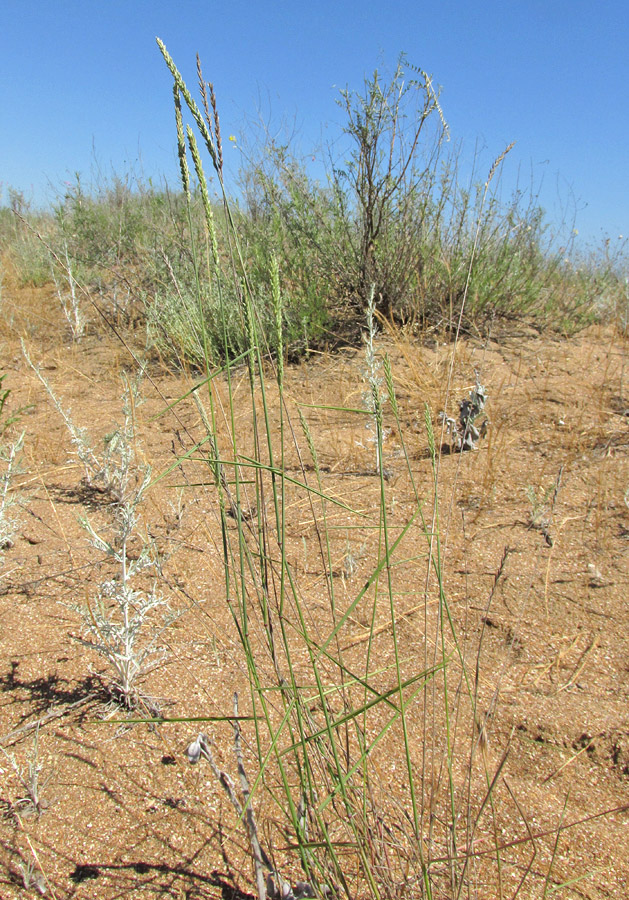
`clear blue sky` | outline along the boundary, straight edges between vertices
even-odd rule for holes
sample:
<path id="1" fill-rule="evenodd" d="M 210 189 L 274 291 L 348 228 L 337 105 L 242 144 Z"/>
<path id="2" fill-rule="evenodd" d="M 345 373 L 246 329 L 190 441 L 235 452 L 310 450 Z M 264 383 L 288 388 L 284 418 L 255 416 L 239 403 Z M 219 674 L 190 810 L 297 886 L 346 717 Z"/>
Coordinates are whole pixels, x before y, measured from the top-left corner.
<path id="1" fill-rule="evenodd" d="M 505 184 L 514 184 L 518 176 L 543 182 L 541 198 L 552 220 L 561 215 L 557 200 L 578 204 L 577 228 L 590 240 L 629 234 L 629 13 L 626 0 L 505 0 L 486 2 L 403 0 L 389 2 L 252 0 L 2 0 L 0 7 L 0 179 L 5 203 L 7 185 L 20 189 L 38 205 L 80 170 L 88 181 L 96 160 L 105 173 L 126 171 L 140 161 L 145 176 L 176 178 L 171 80 L 154 40 L 160 36 L 192 88 L 196 51 L 201 54 L 206 78 L 215 82 L 224 134 L 238 134 L 246 116 L 255 117 L 259 106 L 276 121 L 296 119 L 302 148 L 334 134 L 342 119 L 335 102 L 339 87 L 361 87 L 364 77 L 383 61 L 393 68 L 400 50 L 442 85 L 441 103 L 454 141 L 463 141 L 463 159 L 471 159 L 477 140 L 484 147 L 483 172 L 511 140 L 518 142 L 505 163 Z"/>

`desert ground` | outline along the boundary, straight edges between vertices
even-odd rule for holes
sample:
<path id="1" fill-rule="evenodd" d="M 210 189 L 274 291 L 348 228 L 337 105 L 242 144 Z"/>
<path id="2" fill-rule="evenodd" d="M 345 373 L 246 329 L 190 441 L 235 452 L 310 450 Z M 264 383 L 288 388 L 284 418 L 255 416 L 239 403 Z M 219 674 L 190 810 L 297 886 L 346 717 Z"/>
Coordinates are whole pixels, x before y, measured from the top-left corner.
<path id="1" fill-rule="evenodd" d="M 87 429 L 96 448 L 121 420 L 122 372 L 135 369 L 129 350 L 149 361 L 134 416 L 138 453 L 157 479 L 142 502 L 142 527 L 163 558 L 159 587 L 177 615 L 162 635 L 163 661 L 144 680 L 148 711 L 167 719 L 227 715 L 236 689 L 247 711 L 246 674 L 224 592 L 216 493 L 196 460 L 172 467 L 203 433 L 198 409 L 189 401 L 163 411 L 188 390 L 192 378 L 145 349 L 142 327 L 124 331 L 125 344 L 95 319 L 81 342 L 72 342 L 50 288 L 26 288 L 4 284 L 0 332 L 7 414 L 21 412 L 3 440 L 25 431 L 19 470 L 12 484 L 15 537 L 3 551 L 0 582 L 0 897 L 112 898 L 245 898 L 256 892 L 244 839 L 229 801 L 207 765 L 190 766 L 185 749 L 201 728 L 211 736 L 219 764 L 234 769 L 229 723 L 188 721 L 120 724 L 127 715 L 107 692 L 107 662 L 83 643 L 79 607 L 91 604 L 113 563 L 95 549 L 79 520 L 87 516 L 97 533 L 109 527 L 106 497 L 86 482 L 66 425 L 22 352 L 21 341 L 78 426 Z M 479 704 L 487 716 L 485 755 L 488 772 L 501 771 L 495 789 L 504 843 L 536 839 L 506 854 L 500 892 L 482 869 L 464 897 L 511 898 L 529 866 L 521 897 L 627 898 L 629 893 L 629 379 L 627 336 L 612 326 L 595 325 L 568 338 L 516 323 L 459 339 L 449 404 L 467 396 L 477 373 L 487 391 L 488 433 L 473 452 L 440 454 L 438 487 L 445 591 L 463 649 L 480 673 Z M 373 475 L 373 448 L 363 421 L 338 408 L 360 407 L 364 386 L 364 350 L 348 346 L 286 367 L 286 395 L 307 412 L 326 492 L 367 513 L 379 503 L 380 480 Z M 376 350 L 389 354 L 415 484 L 430 508 L 434 481 L 423 416 L 427 403 L 437 430 L 453 349 L 450 340 L 382 328 Z M 287 494 L 286 547 L 315 621 L 323 589 L 312 522 L 303 503 Z M 432 615 L 423 608 L 424 565 L 419 553 L 402 574 L 397 634 L 406 658 L 423 658 Z M 337 508 L 338 539 L 331 549 L 340 605 L 373 569 L 376 536 L 351 528 Z M 413 502 L 396 429 L 388 421 L 385 458 L 390 523 L 403 522 Z M 363 653 L 371 611 L 356 607 L 340 635 L 349 653 Z M 394 792 L 391 745 L 373 761 Z M 29 795 L 29 764 L 38 768 L 37 803 Z M 236 399 L 247 391 L 245 368 L 235 380 Z M 284 464 L 291 475 L 300 473 L 293 455 Z M 388 631 L 384 617 L 374 646 Z"/>

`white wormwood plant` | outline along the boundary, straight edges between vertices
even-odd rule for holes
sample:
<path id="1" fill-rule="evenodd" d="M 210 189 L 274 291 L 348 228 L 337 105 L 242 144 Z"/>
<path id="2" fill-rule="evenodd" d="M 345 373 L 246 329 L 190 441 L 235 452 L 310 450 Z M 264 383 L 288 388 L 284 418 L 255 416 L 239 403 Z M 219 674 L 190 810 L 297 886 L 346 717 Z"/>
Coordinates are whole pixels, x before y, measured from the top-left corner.
<path id="1" fill-rule="evenodd" d="M 10 445 L 0 445 L 0 552 L 12 546 L 16 525 L 14 518 L 10 511 L 16 502 L 10 491 L 11 484 L 18 469 L 20 454 L 23 446 L 24 432 Z"/>
<path id="2" fill-rule="evenodd" d="M 172 619 L 168 609 L 168 600 L 160 593 L 155 580 L 150 590 L 138 589 L 133 584 L 138 575 L 150 569 L 160 573 L 161 561 L 153 541 L 139 532 L 139 510 L 151 480 L 151 468 L 138 462 L 133 415 L 139 387 L 138 381 L 133 387 L 125 378 L 124 408 L 125 424 L 107 437 L 112 496 L 110 537 L 104 537 L 87 518 L 80 519 L 92 545 L 115 562 L 117 572 L 114 577 L 101 583 L 95 602 L 76 607 L 83 618 L 84 634 L 76 639 L 107 660 L 114 672 L 113 695 L 129 708 L 144 707 L 152 713 L 156 712 L 155 704 L 137 688 L 136 681 L 162 661 L 165 654 L 164 648 L 158 646 L 159 638 Z M 140 538 L 141 550 L 130 557 L 129 540 Z M 154 620 L 153 611 L 162 606 L 165 615 L 159 626 Z"/>
<path id="3" fill-rule="evenodd" d="M 49 382 L 42 373 L 40 366 L 32 362 L 23 340 L 22 351 L 25 358 L 50 397 L 56 410 L 60 414 L 69 433 L 75 453 L 84 468 L 84 484 L 102 493 L 111 495 L 114 500 L 120 500 L 124 492 L 123 479 L 128 479 L 130 470 L 123 460 L 124 455 L 132 453 L 133 437 L 133 429 L 132 418 L 127 416 L 124 431 L 117 429 L 104 437 L 102 454 L 94 450 L 91 437 L 87 429 L 76 425 L 71 416 L 71 410 L 64 407 Z M 137 395 L 143 371 L 138 374 L 133 392 Z"/>
<path id="4" fill-rule="evenodd" d="M 39 754 L 39 725 L 37 725 L 31 750 L 28 754 L 26 767 L 19 764 L 16 759 L 14 754 L 8 752 L 2 748 L 2 752 L 11 765 L 22 791 L 21 795 L 12 806 L 14 810 L 24 816 L 40 815 L 49 806 L 48 801 L 41 795 L 51 778 L 53 773 L 49 772 L 45 778 L 41 778 L 44 767 Z"/>
<path id="5" fill-rule="evenodd" d="M 152 711 L 150 699 L 137 690 L 135 682 L 163 659 L 164 651 L 156 645 L 160 636 L 171 620 L 168 610 L 168 602 L 158 590 L 155 581 L 149 592 L 137 589 L 132 585 L 139 574 L 151 568 L 159 574 L 161 562 L 154 543 L 139 533 L 139 509 L 151 479 L 151 468 L 137 459 L 134 411 L 138 404 L 142 370 L 132 384 L 125 375 L 123 401 L 124 425 L 105 435 L 102 455 L 95 453 L 88 430 L 77 426 L 38 367 L 31 360 L 23 341 L 22 350 L 27 361 L 45 388 L 68 429 L 76 453 L 84 468 L 84 483 L 111 498 L 111 536 L 107 539 L 85 518 L 80 520 L 93 546 L 115 562 L 117 566 L 116 576 L 102 583 L 94 604 L 72 607 L 82 615 L 85 635 L 76 638 L 106 659 L 114 671 L 113 694 L 129 708 L 142 705 Z M 132 536 L 141 539 L 142 550 L 132 559 L 129 555 L 129 541 Z M 161 627 L 154 626 L 152 612 L 159 607 L 165 607 L 166 616 Z"/>
<path id="6" fill-rule="evenodd" d="M 439 417 L 445 424 L 446 430 L 450 436 L 452 449 L 457 452 L 461 452 L 465 450 L 474 450 L 479 439 L 485 436 L 490 422 L 486 417 L 478 428 L 474 422 L 483 411 L 488 398 L 487 390 L 480 382 L 478 373 L 475 372 L 476 385 L 470 392 L 469 397 L 459 402 L 459 417 L 458 421 L 448 415 L 443 411 L 439 413 Z"/>
<path id="7" fill-rule="evenodd" d="M 58 298 L 71 331 L 73 340 L 78 343 L 84 337 L 87 322 L 81 307 L 77 291 L 77 283 L 74 276 L 68 251 L 67 244 L 64 248 L 65 264 L 64 275 L 67 280 L 69 292 L 64 290 L 56 274 L 54 266 L 52 266 L 52 275 Z"/>
<path id="8" fill-rule="evenodd" d="M 384 474 L 386 478 L 390 473 L 382 471 L 382 460 L 381 455 L 382 445 L 381 441 L 383 397 L 382 393 L 383 379 L 381 373 L 381 365 L 376 354 L 374 343 L 378 331 L 375 321 L 375 286 L 372 284 L 366 310 L 367 330 L 364 336 L 365 350 L 365 362 L 364 377 L 368 387 L 362 395 L 363 407 L 370 414 L 365 428 L 372 433 L 367 440 L 375 444 L 376 462 L 375 471 L 377 475 Z"/>
<path id="9" fill-rule="evenodd" d="M 23 431 L 14 442 L 0 444 L 0 552 L 11 547 L 16 528 L 16 523 L 11 511 L 16 502 L 11 490 L 13 480 L 19 469 L 19 459 L 23 446 L 25 433 Z M 23 410 L 19 410 L 12 415 L 5 415 L 5 406 L 11 391 L 3 387 L 4 373 L 0 378 L 0 437 L 4 436 L 5 432 L 19 417 Z"/>

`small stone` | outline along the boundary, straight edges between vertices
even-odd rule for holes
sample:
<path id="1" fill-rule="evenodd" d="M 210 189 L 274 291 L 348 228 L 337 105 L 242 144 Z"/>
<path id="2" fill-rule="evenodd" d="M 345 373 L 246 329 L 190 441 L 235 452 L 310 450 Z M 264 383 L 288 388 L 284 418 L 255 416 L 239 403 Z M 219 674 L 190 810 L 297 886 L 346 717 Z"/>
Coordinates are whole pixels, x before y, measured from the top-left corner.
<path id="1" fill-rule="evenodd" d="M 186 752 L 190 764 L 196 764 L 199 762 L 201 754 L 201 742 L 197 739 L 189 744 Z"/>

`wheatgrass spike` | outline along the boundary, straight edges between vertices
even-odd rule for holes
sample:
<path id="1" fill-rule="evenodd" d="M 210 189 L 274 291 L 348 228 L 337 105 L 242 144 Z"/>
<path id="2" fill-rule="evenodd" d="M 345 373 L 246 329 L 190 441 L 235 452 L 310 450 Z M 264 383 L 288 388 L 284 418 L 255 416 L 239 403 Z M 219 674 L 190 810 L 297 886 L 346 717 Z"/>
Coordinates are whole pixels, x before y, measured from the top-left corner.
<path id="1" fill-rule="evenodd" d="M 215 267 L 218 267 L 219 255 L 218 246 L 214 221 L 206 180 L 195 136 L 189 124 L 187 127 L 187 137 L 193 161 L 201 192 L 206 222 L 211 243 Z"/>
<path id="2" fill-rule="evenodd" d="M 183 190 L 189 204 L 191 198 L 190 191 L 190 175 L 187 160 L 180 95 L 180 92 L 176 82 L 173 85 L 173 91 L 175 107 L 178 154 Z"/>
<path id="3" fill-rule="evenodd" d="M 174 63 L 164 44 L 159 37 L 155 39 L 160 50 L 180 92 L 193 116 L 209 152 L 216 170 L 220 172 L 218 164 L 218 159 L 212 136 L 195 101 L 192 97 L 180 73 Z"/>

